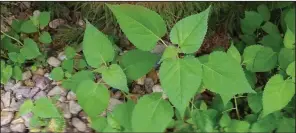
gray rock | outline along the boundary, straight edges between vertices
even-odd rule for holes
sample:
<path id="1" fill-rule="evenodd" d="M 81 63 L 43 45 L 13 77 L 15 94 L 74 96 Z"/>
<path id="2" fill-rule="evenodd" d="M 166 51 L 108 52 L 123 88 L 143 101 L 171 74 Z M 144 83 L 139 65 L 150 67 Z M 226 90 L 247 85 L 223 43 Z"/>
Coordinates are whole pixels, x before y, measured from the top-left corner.
<path id="1" fill-rule="evenodd" d="M 18 123 L 20 124 L 14 124 L 10 125 L 10 129 L 14 132 L 25 132 L 26 128 L 24 124 L 22 123 Z"/>
<path id="2" fill-rule="evenodd" d="M 107 110 L 108 112 L 112 112 L 115 107 L 117 107 L 115 106 L 123 103 L 123 102 L 119 100 L 114 98 L 110 98 L 109 103 Z M 106 116 L 107 112 L 105 111 L 99 116 Z"/>
<path id="3" fill-rule="evenodd" d="M 30 95 L 31 88 L 29 87 L 24 86 L 20 87 L 20 88 L 15 90 L 14 93 L 15 91 L 15 97 L 20 100 L 21 99 L 25 98 L 29 98 L 30 97 L 29 93 Z"/>
<path id="4" fill-rule="evenodd" d="M 62 61 L 66 59 L 66 57 L 65 52 L 60 52 L 58 55 L 58 59 Z"/>
<path id="5" fill-rule="evenodd" d="M 80 120 L 81 119 L 76 118 L 72 118 L 72 124 L 78 131 L 82 132 L 86 131 L 87 126 L 85 126 L 87 125 Z"/>
<path id="6" fill-rule="evenodd" d="M 34 75 L 33 78 L 34 83 L 35 81 L 35 86 L 41 89 L 41 90 L 45 90 L 47 87 L 50 81 L 49 79 L 43 76 L 38 75 Z"/>
<path id="7" fill-rule="evenodd" d="M 11 131 L 9 127 L 2 127 L 1 125 L 1 133 L 10 133 Z"/>
<path id="8" fill-rule="evenodd" d="M 55 29 L 59 26 L 65 24 L 66 21 L 62 19 L 58 18 L 59 19 L 55 19 L 49 23 L 49 27 Z"/>
<path id="9" fill-rule="evenodd" d="M 162 55 L 162 54 L 164 51 L 166 47 L 165 45 L 161 44 L 157 44 L 153 50 L 152 49 L 151 53 L 159 54 L 157 55 Z"/>
<path id="10" fill-rule="evenodd" d="M 14 113 L 12 112 L 5 111 L 1 111 L 1 126 L 5 125 L 9 123 L 10 123 L 14 116 Z"/>
<path id="11" fill-rule="evenodd" d="M 60 96 L 58 100 L 61 102 L 65 102 L 66 101 L 66 97 L 64 96 Z"/>
<path id="12" fill-rule="evenodd" d="M 32 75 L 31 71 L 27 71 L 23 73 L 22 76 L 22 80 L 27 80 L 31 78 L 32 76 Z"/>
<path id="13" fill-rule="evenodd" d="M 147 76 L 144 76 L 140 78 L 135 82 L 139 85 L 144 85 L 144 81 L 146 77 Z"/>
<path id="14" fill-rule="evenodd" d="M 47 95 L 49 96 L 53 96 L 57 95 L 66 96 L 67 94 L 67 93 L 66 89 L 63 88 L 59 86 L 55 86 L 54 88 L 49 91 Z"/>
<path id="15" fill-rule="evenodd" d="M 13 80 L 9 80 L 4 86 L 4 90 L 6 91 L 11 90 L 11 88 L 15 85 L 15 81 Z"/>
<path id="16" fill-rule="evenodd" d="M 20 124 L 21 122 L 21 124 L 25 122 L 23 118 L 19 117 L 21 118 L 14 119 L 11 123 L 12 124 Z"/>
<path id="17" fill-rule="evenodd" d="M 72 114 L 77 114 L 82 110 L 81 106 L 74 101 L 70 101 L 69 104 L 69 109 Z"/>
<path id="18" fill-rule="evenodd" d="M 38 75 L 43 76 L 45 74 L 45 70 L 41 68 L 38 68 L 37 70 L 33 72 L 33 75 Z"/>
<path id="19" fill-rule="evenodd" d="M 28 127 L 29 127 L 30 121 L 31 117 L 32 119 L 33 113 L 29 112 L 31 113 L 26 114 L 21 116 L 21 118 L 23 118 L 25 126 Z"/>
<path id="20" fill-rule="evenodd" d="M 4 108 L 11 106 L 10 105 L 11 97 L 11 93 L 12 92 L 8 91 L 2 96 L 1 97 L 1 101 L 3 102 Z"/>
<path id="21" fill-rule="evenodd" d="M 5 90 L 7 91 L 10 90 L 14 91 L 22 86 L 22 82 L 20 81 L 18 81 L 18 82 L 11 87 L 12 88 L 7 87 Z"/>
<path id="22" fill-rule="evenodd" d="M 39 91 L 34 97 L 33 99 L 36 100 L 42 97 L 46 97 L 46 93 L 43 91 Z"/>
<path id="23" fill-rule="evenodd" d="M 60 66 L 61 62 L 61 61 L 54 57 L 49 57 L 47 61 L 48 64 L 54 67 L 56 67 Z"/>
<path id="24" fill-rule="evenodd" d="M 144 86 L 147 93 L 152 93 L 152 87 L 154 86 L 154 82 L 152 78 L 146 78 L 144 81 Z"/>
<path id="25" fill-rule="evenodd" d="M 76 100 L 76 94 L 74 92 L 70 91 L 69 91 L 67 95 L 67 100 L 71 101 L 72 100 Z"/>
<path id="26" fill-rule="evenodd" d="M 154 85 L 152 89 L 154 93 L 155 92 L 162 92 L 162 97 L 163 99 L 167 99 L 168 97 L 165 93 L 164 91 L 163 93 L 163 90 L 160 85 Z"/>
<path id="27" fill-rule="evenodd" d="M 56 105 L 60 108 L 61 108 L 65 119 L 66 117 L 67 119 L 71 118 L 72 114 L 70 112 L 69 107 L 70 106 L 66 103 L 57 102 L 60 103 Z"/>
<path id="28" fill-rule="evenodd" d="M 24 100 L 19 100 L 17 103 L 15 99 L 16 98 L 12 98 L 10 106 L 10 111 L 18 111 L 21 105 L 23 104 Z"/>
<path id="29" fill-rule="evenodd" d="M 33 98 L 39 91 L 40 89 L 38 87 L 34 87 L 30 90 L 29 94 L 29 98 Z"/>

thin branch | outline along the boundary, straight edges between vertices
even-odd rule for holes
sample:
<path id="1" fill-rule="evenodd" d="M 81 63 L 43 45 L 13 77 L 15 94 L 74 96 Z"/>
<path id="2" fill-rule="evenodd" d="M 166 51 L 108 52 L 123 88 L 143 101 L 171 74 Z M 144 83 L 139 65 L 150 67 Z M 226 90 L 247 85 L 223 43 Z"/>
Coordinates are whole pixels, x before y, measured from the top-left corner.
<path id="1" fill-rule="evenodd" d="M 234 97 L 234 101 L 236 112 L 236 114 L 238 118 L 239 120 L 240 118 L 239 110 L 238 110 L 236 97 Z"/>
<path id="2" fill-rule="evenodd" d="M 14 40 L 23 46 L 24 44 L 15 38 L 5 33 L 1 30 L 1 34 L 2 33 L 6 36 Z"/>

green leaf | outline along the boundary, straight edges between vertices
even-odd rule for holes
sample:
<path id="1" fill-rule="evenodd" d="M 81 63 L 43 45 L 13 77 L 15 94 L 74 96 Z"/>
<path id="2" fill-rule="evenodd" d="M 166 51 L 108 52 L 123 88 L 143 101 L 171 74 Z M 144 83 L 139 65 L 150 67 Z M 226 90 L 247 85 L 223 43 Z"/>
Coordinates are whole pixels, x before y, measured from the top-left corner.
<path id="1" fill-rule="evenodd" d="M 74 60 L 72 59 L 67 59 L 63 61 L 62 64 L 62 68 L 66 70 L 67 72 L 72 73 L 73 72 L 74 64 Z"/>
<path id="2" fill-rule="evenodd" d="M 287 68 L 286 71 L 287 74 L 292 77 L 295 77 L 295 61 L 291 63 L 290 63 Z"/>
<path id="3" fill-rule="evenodd" d="M 88 64 L 92 67 L 96 68 L 100 67 L 101 64 L 105 62 L 109 62 L 113 60 L 114 56 L 114 52 L 112 44 L 108 38 L 104 34 L 99 31 L 92 25 L 87 21 L 86 25 L 86 29 L 84 34 L 83 43 L 82 48 L 83 46 L 83 53 Z"/>
<path id="4" fill-rule="evenodd" d="M 17 80 L 22 80 L 22 71 L 20 67 L 18 66 L 14 66 L 13 71 L 13 77 Z"/>
<path id="5" fill-rule="evenodd" d="M 278 127 L 277 132 L 295 132 L 295 118 L 283 118 L 279 123 Z"/>
<path id="6" fill-rule="evenodd" d="M 78 86 L 76 93 L 78 101 L 79 104 L 86 113 L 87 115 L 91 117 L 95 117 L 101 114 L 108 106 L 110 97 L 109 94 L 108 90 L 104 85 L 95 83 L 91 80 L 83 80 L 85 81 L 81 81 L 81 82 Z"/>
<path id="7" fill-rule="evenodd" d="M 294 60 L 295 62 L 295 50 L 286 48 L 282 48 L 279 53 L 278 58 L 279 65 L 281 69 L 286 70 L 289 64 L 293 62 Z"/>
<path id="8" fill-rule="evenodd" d="M 38 17 L 39 23 L 40 28 L 43 28 L 47 26 L 50 20 L 50 12 L 40 12 L 39 19 Z"/>
<path id="9" fill-rule="evenodd" d="M 286 106 L 291 100 L 295 93 L 295 84 L 293 80 L 292 79 L 288 79 L 284 80 L 282 76 L 278 74 L 270 78 L 266 85 L 264 89 L 263 96 L 263 117 L 267 115 L 276 111 L 280 110 Z"/>
<path id="10" fill-rule="evenodd" d="M 166 28 L 165 21 L 155 12 L 142 6 L 125 4 L 117 5 L 111 5 L 107 4 L 107 5 L 111 11 L 112 11 L 116 18 L 118 23 L 119 23 L 121 29 L 127 37 L 131 43 L 135 45 L 138 49 L 140 49 L 144 51 L 149 51 L 153 49 L 158 41 L 165 35 L 167 31 Z"/>
<path id="11" fill-rule="evenodd" d="M 279 35 L 267 35 L 263 37 L 261 41 L 258 42 L 260 43 L 264 46 L 272 48 L 274 52 L 279 52 L 282 46 L 283 40 L 281 36 Z"/>
<path id="12" fill-rule="evenodd" d="M 57 109 L 54 105 L 55 104 L 52 104 L 51 100 L 45 97 L 43 97 L 39 98 L 39 99 L 35 101 L 35 105 L 32 109 L 32 111 L 34 114 L 35 115 L 42 118 L 48 118 L 57 117 L 61 117 L 61 116 Z"/>
<path id="13" fill-rule="evenodd" d="M 200 132 L 212 132 L 214 128 L 214 125 L 211 119 L 205 111 L 201 110 L 195 110 L 193 111 L 193 115 L 192 117 L 193 121 L 197 127 L 202 131 Z"/>
<path id="14" fill-rule="evenodd" d="M 255 85 L 257 81 L 256 73 L 251 72 L 245 69 L 244 68 L 245 75 L 248 81 L 252 88 L 255 88 Z"/>
<path id="15" fill-rule="evenodd" d="M 287 27 L 287 28 L 291 30 L 291 31 L 294 35 L 295 37 L 295 8 L 293 8 L 289 10 L 285 16 L 284 20 L 285 20 Z"/>
<path id="16" fill-rule="evenodd" d="M 219 122 L 219 125 L 222 127 L 229 127 L 227 126 L 231 123 L 231 119 L 227 113 L 224 113 L 221 118 Z"/>
<path id="17" fill-rule="evenodd" d="M 132 131 L 135 132 L 164 132 L 167 126 L 168 126 L 172 119 L 173 115 L 174 115 L 172 106 L 169 103 L 169 102 L 161 98 L 162 94 L 160 93 L 151 93 L 153 94 L 145 95 L 141 98 L 140 99 L 137 104 L 136 104 L 132 113 Z"/>
<path id="18" fill-rule="evenodd" d="M 129 92 L 129 90 L 127 86 L 127 80 L 125 75 L 123 71 L 120 66 L 116 64 L 113 64 L 110 66 L 102 72 L 102 77 L 103 81 L 104 81 L 109 85 L 120 90 L 127 92 Z"/>
<path id="19" fill-rule="evenodd" d="M 232 120 L 229 125 L 227 132 L 248 132 L 249 130 L 250 124 L 247 122 L 246 121 Z"/>
<path id="20" fill-rule="evenodd" d="M 280 33 L 278 28 L 277 25 L 274 24 L 268 21 L 268 22 L 265 23 L 262 27 L 263 30 L 267 33 L 271 35 L 280 36 Z"/>
<path id="21" fill-rule="evenodd" d="M 39 128 L 39 127 L 47 125 L 47 124 L 44 120 L 40 118 L 36 115 L 33 115 L 31 119 L 30 118 L 30 123 L 29 124 L 30 128 Z"/>
<path id="22" fill-rule="evenodd" d="M 262 25 L 263 20 L 262 16 L 258 13 L 253 11 L 245 11 L 245 18 L 243 19 L 241 19 L 241 28 L 243 32 L 243 33 L 248 34 L 253 34 L 256 29 L 260 28 L 261 23 Z"/>
<path id="23" fill-rule="evenodd" d="M 127 101 L 126 103 L 117 105 L 113 110 L 112 115 L 113 113 L 114 120 L 115 118 L 117 122 L 123 127 L 124 127 L 125 130 L 123 131 L 127 131 L 131 132 L 132 130 L 131 120 L 132 118 L 132 114 L 135 104 L 131 101 Z"/>
<path id="24" fill-rule="evenodd" d="M 8 52 L 8 56 L 11 61 L 16 62 L 17 62 L 18 53 L 14 52 L 10 52 L 9 54 Z"/>
<path id="25" fill-rule="evenodd" d="M 27 39 L 24 39 L 24 45 L 22 49 L 20 49 L 20 52 L 25 58 L 26 59 L 30 60 L 35 58 L 39 56 L 40 55 L 42 54 L 39 51 L 39 49 L 35 41 L 29 38 L 25 38 Z"/>
<path id="26" fill-rule="evenodd" d="M 259 113 L 262 109 L 262 94 L 260 91 L 259 93 L 253 94 L 248 94 L 247 101 L 248 99 L 248 104 L 251 109 L 254 113 Z"/>
<path id="27" fill-rule="evenodd" d="M 62 68 L 61 67 L 57 67 L 55 68 L 51 71 L 50 76 L 52 79 L 57 81 L 65 79 L 64 78 L 64 72 Z"/>
<path id="28" fill-rule="evenodd" d="M 266 72 L 276 67 L 277 61 L 277 53 L 272 50 L 271 48 L 262 46 L 260 45 L 253 45 L 246 47 L 243 54 L 243 62 L 246 66 L 247 70 L 251 71 L 252 72 Z"/>
<path id="29" fill-rule="evenodd" d="M 256 43 L 256 40 L 254 39 L 256 39 L 254 35 L 240 35 L 240 37 L 245 44 L 248 45 L 252 45 Z"/>
<path id="30" fill-rule="evenodd" d="M 50 44 L 52 41 L 51 37 L 49 33 L 45 31 L 43 31 L 39 37 L 39 41 L 45 44 Z"/>
<path id="31" fill-rule="evenodd" d="M 20 50 L 20 48 L 16 45 L 12 43 L 10 38 L 6 36 L 2 39 L 1 40 L 1 46 L 4 46 L 0 48 L 2 48 L 8 51 L 9 52 L 17 52 L 17 54 Z"/>
<path id="32" fill-rule="evenodd" d="M 265 4 L 262 4 L 258 6 L 257 9 L 258 12 L 262 17 L 265 21 L 269 21 L 271 14 L 270 16 L 270 12 L 268 8 Z"/>
<path id="33" fill-rule="evenodd" d="M 91 71 L 81 70 L 83 71 L 76 72 L 71 78 L 64 81 L 63 80 L 62 86 L 65 88 L 70 89 L 74 92 L 76 92 L 77 86 L 78 88 L 79 83 L 85 80 L 92 80 L 94 79 L 94 75 Z"/>
<path id="34" fill-rule="evenodd" d="M 243 70 L 239 63 L 233 58 L 227 55 L 226 53 L 222 52 L 214 52 L 209 55 L 209 60 L 207 63 L 203 64 L 203 82 L 206 88 L 207 88 L 212 91 L 225 96 L 226 95 L 231 98 L 233 96 L 237 94 L 246 93 L 253 93 L 254 91 L 251 87 L 246 78 Z M 228 101 L 224 99 L 223 102 L 225 105 Z"/>
<path id="35" fill-rule="evenodd" d="M 96 118 L 91 118 L 91 127 L 97 131 L 97 132 L 101 132 L 106 128 L 108 123 L 107 124 L 107 119 L 104 117 L 94 117 Z"/>
<path id="36" fill-rule="evenodd" d="M 284 42 L 283 42 L 285 47 L 291 49 L 295 48 L 295 36 L 290 29 L 287 29 L 284 37 Z"/>
<path id="37" fill-rule="evenodd" d="M 249 114 L 245 116 L 244 120 L 250 123 L 253 123 L 257 121 L 258 117 L 256 114 Z"/>
<path id="38" fill-rule="evenodd" d="M 177 48 L 173 46 L 170 46 L 166 47 L 166 48 L 160 60 L 161 61 L 163 61 L 167 59 L 176 59 L 178 56 L 178 52 L 179 52 Z"/>
<path id="39" fill-rule="evenodd" d="M 241 56 L 239 52 L 235 46 L 234 45 L 232 41 L 231 45 L 227 51 L 227 54 L 234 58 L 238 63 L 241 63 Z"/>
<path id="40" fill-rule="evenodd" d="M 67 59 L 71 59 L 75 57 L 76 53 L 75 49 L 73 47 L 67 46 L 67 48 L 65 50 L 65 54 L 67 58 Z"/>
<path id="41" fill-rule="evenodd" d="M 30 100 L 25 100 L 23 104 L 20 106 L 19 113 L 20 116 L 24 115 L 32 111 L 33 105 L 34 107 L 32 100 L 28 99 Z"/>
<path id="42" fill-rule="evenodd" d="M 271 132 L 276 128 L 278 121 L 274 115 L 275 114 L 271 114 L 261 119 L 259 119 L 254 123 L 253 123 L 251 127 L 250 132 Z"/>
<path id="43" fill-rule="evenodd" d="M 207 32 L 209 14 L 211 9 L 211 5 L 204 11 L 199 13 L 185 18 L 177 22 L 172 29 L 170 33 L 170 39 L 173 44 L 178 44 L 183 52 L 186 53 L 193 53 L 197 51 L 199 49 L 203 42 L 205 36 Z"/>
<path id="44" fill-rule="evenodd" d="M 202 77 L 202 71 L 200 62 L 196 58 L 188 56 L 182 59 L 175 59 L 165 60 L 162 64 L 159 71 L 159 76 L 161 84 L 165 92 L 172 103 L 180 113 L 181 116 L 183 117 L 187 106 L 190 100 L 195 94 L 198 90 L 201 83 Z"/>
<path id="45" fill-rule="evenodd" d="M 86 61 L 83 59 L 79 59 L 78 64 L 77 68 L 78 67 L 80 69 L 82 69 L 86 67 L 87 65 Z"/>
<path id="46" fill-rule="evenodd" d="M 213 99 L 212 103 L 211 108 L 216 110 L 220 112 L 223 112 L 232 108 L 233 108 L 233 106 L 232 102 L 228 102 L 224 104 L 223 103 L 222 96 L 218 94 L 217 94 Z"/>
<path id="47" fill-rule="evenodd" d="M 129 51 L 122 56 L 120 60 L 120 65 L 123 69 L 128 79 L 135 80 L 136 80 L 141 77 L 148 73 L 153 67 L 159 58 L 158 57 L 158 56 L 149 52 L 143 51 L 136 49 L 134 50 Z"/>
<path id="48" fill-rule="evenodd" d="M 21 26 L 24 21 L 22 20 L 15 19 L 14 21 L 13 19 L 11 26 L 13 30 L 17 33 L 20 33 L 21 31 Z"/>
<path id="49" fill-rule="evenodd" d="M 23 22 L 21 26 L 20 31 L 24 33 L 33 33 L 38 31 L 38 28 L 34 25 L 32 20 L 28 20 L 24 22 Z"/>
<path id="50" fill-rule="evenodd" d="M 1 82 L 2 84 L 6 84 L 11 77 L 13 72 L 11 65 L 7 65 L 5 68 L 1 68 Z"/>

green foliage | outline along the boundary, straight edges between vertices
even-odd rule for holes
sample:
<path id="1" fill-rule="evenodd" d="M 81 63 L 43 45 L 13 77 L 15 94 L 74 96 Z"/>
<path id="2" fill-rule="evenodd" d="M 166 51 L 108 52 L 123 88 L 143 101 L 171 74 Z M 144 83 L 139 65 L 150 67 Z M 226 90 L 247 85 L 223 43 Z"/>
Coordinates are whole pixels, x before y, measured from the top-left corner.
<path id="1" fill-rule="evenodd" d="M 39 41 L 45 44 L 50 44 L 52 41 L 50 34 L 47 32 L 42 32 L 40 36 L 39 37 Z"/>
<path id="2" fill-rule="evenodd" d="M 24 102 L 21 106 L 19 110 L 19 114 L 22 115 L 24 115 L 32 111 L 32 109 L 34 105 L 32 100 L 28 100 L 24 101 Z"/>
<path id="3" fill-rule="evenodd" d="M 63 79 L 64 77 L 64 72 L 62 68 L 61 67 L 57 67 L 53 69 L 50 74 L 50 77 L 54 80 L 58 81 Z"/>
<path id="4" fill-rule="evenodd" d="M 52 103 L 50 99 L 42 97 L 35 101 L 35 105 L 32 109 L 33 114 L 41 118 L 48 118 L 57 117 L 61 117 L 60 114 L 56 108 Z"/>
<path id="5" fill-rule="evenodd" d="M 294 61 L 295 61 L 295 51 L 294 49 L 282 48 L 279 53 L 278 58 L 279 65 L 281 69 L 286 70 L 286 69 L 288 66 L 288 65 Z"/>
<path id="6" fill-rule="evenodd" d="M 20 53 L 26 58 L 24 59 L 30 60 L 35 58 L 40 55 L 41 55 L 41 54 L 38 47 L 36 42 L 33 40 L 29 38 L 25 38 L 27 39 L 24 39 L 24 47 L 20 49 Z"/>
<path id="7" fill-rule="evenodd" d="M 120 66 L 116 64 L 112 64 L 112 65 L 104 70 L 103 70 L 102 74 L 102 78 L 106 83 L 115 88 L 117 88 L 126 92 L 128 92 L 127 81 L 126 77 L 123 71 Z"/>
<path id="8" fill-rule="evenodd" d="M 67 58 L 67 59 L 71 59 L 75 57 L 76 53 L 75 49 L 72 47 L 68 46 L 68 48 L 67 46 L 65 50 L 65 54 Z"/>
<path id="9" fill-rule="evenodd" d="M 214 125 L 210 117 L 205 111 L 201 110 L 195 110 L 194 112 L 193 110 L 193 115 L 192 117 L 195 125 L 199 128 L 201 132 L 212 132 L 214 128 Z"/>

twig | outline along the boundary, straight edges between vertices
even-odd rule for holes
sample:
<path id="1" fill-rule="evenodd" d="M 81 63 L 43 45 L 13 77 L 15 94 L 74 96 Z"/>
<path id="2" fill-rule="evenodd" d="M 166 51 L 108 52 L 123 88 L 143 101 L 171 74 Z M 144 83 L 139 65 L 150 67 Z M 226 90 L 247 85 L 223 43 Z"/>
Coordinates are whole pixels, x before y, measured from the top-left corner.
<path id="1" fill-rule="evenodd" d="M 5 33 L 1 30 L 1 34 L 2 33 L 6 36 L 14 40 L 23 46 L 24 44 L 15 38 Z"/>
<path id="2" fill-rule="evenodd" d="M 236 114 L 238 118 L 239 120 L 240 118 L 239 110 L 238 110 L 236 97 L 234 97 L 234 102 L 235 106 Z"/>

